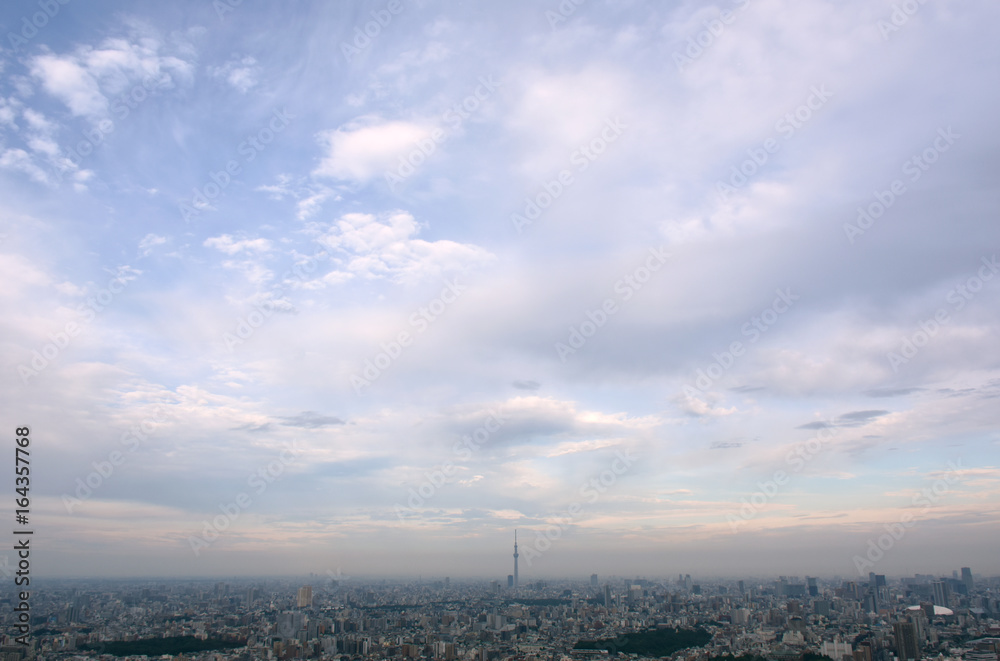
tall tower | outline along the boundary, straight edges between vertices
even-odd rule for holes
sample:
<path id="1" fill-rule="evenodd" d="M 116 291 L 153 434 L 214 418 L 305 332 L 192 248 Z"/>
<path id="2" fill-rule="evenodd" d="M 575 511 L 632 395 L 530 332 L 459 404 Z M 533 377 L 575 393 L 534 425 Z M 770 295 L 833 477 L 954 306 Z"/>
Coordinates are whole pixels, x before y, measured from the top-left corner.
<path id="1" fill-rule="evenodd" d="M 518 565 L 518 558 L 519 556 L 517 548 L 516 531 L 515 528 L 514 543 L 514 551 L 513 555 L 514 561 L 513 586 L 515 588 L 517 588 L 519 584 Z"/>

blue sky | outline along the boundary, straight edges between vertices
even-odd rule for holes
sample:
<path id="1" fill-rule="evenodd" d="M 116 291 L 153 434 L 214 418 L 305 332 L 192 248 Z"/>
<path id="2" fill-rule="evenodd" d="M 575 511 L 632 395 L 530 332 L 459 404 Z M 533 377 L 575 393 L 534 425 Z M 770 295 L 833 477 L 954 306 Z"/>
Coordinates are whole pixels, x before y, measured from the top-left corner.
<path id="1" fill-rule="evenodd" d="M 5 4 L 0 93 L 0 181 L 5 420 L 32 430 L 32 518 L 46 538 L 37 551 L 38 571 L 51 575 L 398 574 L 503 576 L 509 573 L 511 531 L 520 530 L 522 575 L 787 573 L 857 576 L 867 548 L 905 515 L 915 520 L 874 565 L 880 573 L 944 572 L 962 566 L 995 573 L 1000 492 L 1000 390 L 996 90 L 989 83 L 1000 52 L 990 29 L 1000 10 L 990 2 L 746 1 L 712 3 L 594 0 L 486 6 L 468 2 L 87 2 Z"/>

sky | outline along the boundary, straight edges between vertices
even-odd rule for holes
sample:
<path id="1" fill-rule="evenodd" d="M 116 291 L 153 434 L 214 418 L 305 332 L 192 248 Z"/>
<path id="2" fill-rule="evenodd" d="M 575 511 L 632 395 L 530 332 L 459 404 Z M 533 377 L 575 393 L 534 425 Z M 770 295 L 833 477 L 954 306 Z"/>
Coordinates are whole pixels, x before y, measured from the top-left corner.
<path id="1" fill-rule="evenodd" d="M 989 0 L 640 1 L 635 0 L 286 2 L 219 0 L 177 3 L 37 0 L 4 3 L 0 17 L 0 242 L 3 423 L 11 446 L 28 429 L 33 572 L 54 577 L 321 575 L 507 578 L 517 529 L 521 580 L 590 575 L 677 576 L 947 574 L 965 565 L 982 575 L 1000 574 L 1000 225 L 997 4 Z M 0 479 L 14 496 L 14 456 Z M 17 563 L 7 551 L 0 572 Z"/>

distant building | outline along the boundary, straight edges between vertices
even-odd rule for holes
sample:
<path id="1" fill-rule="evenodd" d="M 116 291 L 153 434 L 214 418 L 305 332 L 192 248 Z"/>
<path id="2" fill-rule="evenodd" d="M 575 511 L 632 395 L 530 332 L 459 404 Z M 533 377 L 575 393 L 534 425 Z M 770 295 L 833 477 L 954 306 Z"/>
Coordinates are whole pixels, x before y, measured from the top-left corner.
<path id="1" fill-rule="evenodd" d="M 507 587 L 509 588 L 513 588 L 514 586 L 514 577 L 512 574 L 507 576 Z"/>
<path id="2" fill-rule="evenodd" d="M 298 600 L 297 598 L 298 608 L 307 608 L 312 606 L 313 603 L 312 586 L 304 586 L 298 589 Z"/>
<path id="3" fill-rule="evenodd" d="M 968 567 L 961 567 L 961 579 L 965 586 L 970 593 L 973 587 L 973 579 L 971 569 Z"/>
<path id="4" fill-rule="evenodd" d="M 806 577 L 808 594 L 813 597 L 818 596 L 818 591 L 817 578 L 813 577 Z"/>
<path id="5" fill-rule="evenodd" d="M 853 659 L 853 651 L 851 643 L 844 641 L 838 637 L 831 641 L 823 641 L 821 649 L 821 654 L 837 661 L 841 661 L 845 656 Z"/>
<path id="6" fill-rule="evenodd" d="M 597 575 L 596 573 L 591 575 L 590 579 L 590 583 L 592 587 L 597 587 L 599 583 L 598 574 Z"/>
<path id="7" fill-rule="evenodd" d="M 939 580 L 932 583 L 933 595 L 933 604 L 939 606 L 950 607 L 950 588 L 947 582 L 943 580 Z"/>

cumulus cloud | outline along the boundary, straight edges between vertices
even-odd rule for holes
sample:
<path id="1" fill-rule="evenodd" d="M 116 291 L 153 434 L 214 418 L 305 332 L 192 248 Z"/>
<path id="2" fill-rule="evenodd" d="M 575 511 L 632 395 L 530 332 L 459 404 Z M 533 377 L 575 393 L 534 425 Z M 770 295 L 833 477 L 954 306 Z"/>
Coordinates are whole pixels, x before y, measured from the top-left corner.
<path id="1" fill-rule="evenodd" d="M 399 158 L 415 148 L 418 142 L 429 137 L 434 127 L 405 121 L 387 121 L 375 116 L 366 116 L 337 129 L 321 133 L 319 139 L 326 152 L 318 167 L 313 171 L 313 176 L 330 178 L 360 183 L 367 183 L 396 165 Z"/>
<path id="2" fill-rule="evenodd" d="M 183 44 L 171 47 L 154 34 L 140 34 L 134 29 L 129 37 L 108 38 L 97 47 L 84 45 L 69 53 L 61 54 L 47 52 L 32 57 L 29 63 L 30 73 L 46 92 L 63 102 L 72 114 L 95 121 L 107 117 L 112 99 L 132 86 L 151 80 L 158 87 L 167 87 L 190 82 L 193 78 L 193 65 Z"/>
<path id="3" fill-rule="evenodd" d="M 331 277 L 342 281 L 356 276 L 370 279 L 386 278 L 396 282 L 415 282 L 431 276 L 462 270 L 492 261 L 496 258 L 488 251 L 477 246 L 446 240 L 428 241 L 416 238 L 420 228 L 415 218 L 407 212 L 395 211 L 380 217 L 371 214 L 353 213 L 342 215 L 320 239 L 325 245 L 346 255 L 344 266 Z"/>

